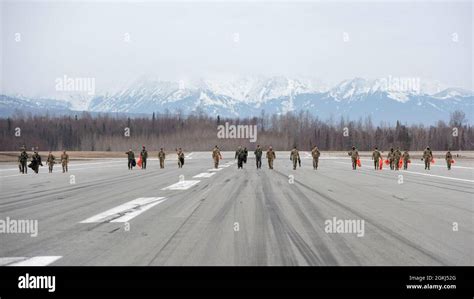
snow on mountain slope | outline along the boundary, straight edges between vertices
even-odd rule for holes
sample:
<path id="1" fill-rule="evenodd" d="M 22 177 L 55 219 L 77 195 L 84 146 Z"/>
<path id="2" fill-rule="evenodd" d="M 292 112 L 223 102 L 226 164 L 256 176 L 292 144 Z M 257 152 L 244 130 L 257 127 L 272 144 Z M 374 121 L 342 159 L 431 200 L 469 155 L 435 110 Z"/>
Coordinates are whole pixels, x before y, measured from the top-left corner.
<path id="1" fill-rule="evenodd" d="M 290 96 L 302 93 L 318 91 L 306 82 L 302 82 L 298 80 L 279 76 L 267 78 L 261 77 L 248 77 L 236 78 L 229 80 L 204 80 L 203 82 L 204 86 L 215 94 L 221 94 L 240 102 L 255 104 L 258 107 L 263 103 L 271 99 Z"/>
<path id="2" fill-rule="evenodd" d="M 431 95 L 427 90 L 437 90 L 441 86 L 438 82 L 421 84 L 423 80 L 408 78 L 406 82 L 390 77 L 372 80 L 361 78 L 345 80 L 329 89 L 322 85 L 314 84 L 306 80 L 281 77 L 241 77 L 228 80 L 220 79 L 209 79 L 191 83 L 174 82 L 155 79 L 140 78 L 121 90 L 92 97 L 77 95 L 71 95 L 60 100 L 53 101 L 11 97 L 0 97 L 0 105 L 10 112 L 16 107 L 23 109 L 31 108 L 42 110 L 49 106 L 53 109 L 84 110 L 96 112 L 148 113 L 181 112 L 187 114 L 199 111 L 209 115 L 219 114 L 224 117 L 251 117 L 260 115 L 262 109 L 268 114 L 283 114 L 287 112 L 307 111 L 321 118 L 333 116 L 346 116 L 352 119 L 371 115 L 374 121 L 387 121 L 400 120 L 409 122 L 447 120 L 451 111 L 458 110 L 466 111 L 468 118 L 473 118 L 472 113 L 474 97 L 472 92 L 457 88 L 449 88 Z"/>
<path id="3" fill-rule="evenodd" d="M 467 97 L 471 97 L 473 96 L 473 92 L 460 88 L 448 88 L 446 89 L 433 95 L 433 97 L 440 99 L 457 99 Z"/>

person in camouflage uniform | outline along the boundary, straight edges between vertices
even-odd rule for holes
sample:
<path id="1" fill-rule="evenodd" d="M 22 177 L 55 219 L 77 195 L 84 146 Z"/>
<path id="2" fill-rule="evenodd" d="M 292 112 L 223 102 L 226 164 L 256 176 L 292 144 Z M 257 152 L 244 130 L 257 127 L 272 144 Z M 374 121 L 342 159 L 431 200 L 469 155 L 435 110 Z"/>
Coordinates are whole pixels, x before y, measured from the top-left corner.
<path id="1" fill-rule="evenodd" d="M 132 170 L 135 165 L 134 166 L 134 162 L 135 158 L 134 153 L 130 147 L 129 151 L 125 152 L 126 155 L 127 153 L 128 161 L 128 169 L 131 170 Z"/>
<path id="2" fill-rule="evenodd" d="M 262 148 L 261 150 L 260 145 L 257 145 L 257 147 L 255 151 L 254 152 L 256 160 L 256 165 L 257 169 L 260 169 L 261 167 L 262 161 L 261 161 L 263 153 Z"/>
<path id="3" fill-rule="evenodd" d="M 247 163 L 248 151 L 246 147 L 245 147 L 243 151 L 244 151 L 244 158 L 243 162 L 246 164 Z"/>
<path id="4" fill-rule="evenodd" d="M 238 163 L 238 169 L 243 169 L 243 165 L 245 158 L 245 150 L 240 146 L 239 145 L 235 153 L 235 159 L 237 159 Z"/>
<path id="5" fill-rule="evenodd" d="M 453 159 L 453 157 L 451 153 L 450 154 L 450 150 L 448 150 L 445 156 L 445 158 L 447 165 L 448 170 L 451 170 L 451 166 Z"/>
<path id="6" fill-rule="evenodd" d="M 387 156 L 387 158 L 389 161 L 390 169 L 393 170 L 394 170 L 394 150 L 395 149 L 391 148 Z"/>
<path id="7" fill-rule="evenodd" d="M 27 174 L 27 168 L 28 155 L 26 151 L 26 149 L 23 145 L 22 150 L 18 158 L 19 165 L 20 171 L 20 173 L 25 174 Z"/>
<path id="8" fill-rule="evenodd" d="M 399 148 L 397 146 L 397 148 L 394 152 L 393 158 L 394 156 L 394 162 L 395 170 L 399 170 L 400 165 L 400 161 L 402 154 Z"/>
<path id="9" fill-rule="evenodd" d="M 433 158 L 432 151 L 431 152 L 429 145 L 424 151 L 422 160 L 424 160 L 425 164 L 425 170 L 430 170 L 430 164 Z"/>
<path id="10" fill-rule="evenodd" d="M 383 160 L 382 154 L 380 152 L 377 147 L 375 147 L 372 155 L 372 159 L 374 162 L 375 171 L 380 169 L 380 160 Z"/>
<path id="11" fill-rule="evenodd" d="M 37 175 L 39 172 L 39 166 L 43 166 L 42 162 L 41 157 L 37 151 L 34 151 L 34 154 L 32 156 L 32 160 L 30 166 L 34 171 Z"/>
<path id="12" fill-rule="evenodd" d="M 163 148 L 162 147 L 158 153 L 158 157 L 160 164 L 160 168 L 163 169 L 164 167 L 164 162 L 166 155 Z"/>
<path id="13" fill-rule="evenodd" d="M 320 152 L 317 146 L 314 146 L 314 147 L 311 152 L 311 154 L 313 158 L 313 169 L 317 171 L 318 165 L 320 154 Z"/>
<path id="14" fill-rule="evenodd" d="M 53 155 L 51 151 L 50 151 L 47 158 L 47 162 L 49 169 L 49 173 L 52 173 L 53 171 L 53 167 L 55 163 L 55 156 Z"/>
<path id="15" fill-rule="evenodd" d="M 403 169 L 406 170 L 407 170 L 409 161 L 410 161 L 410 156 L 408 150 L 405 150 L 402 156 L 403 164 Z"/>
<path id="16" fill-rule="evenodd" d="M 218 146 L 216 144 L 212 152 L 212 156 L 214 163 L 214 168 L 216 168 L 217 170 L 219 163 L 220 159 L 222 159 L 222 157 Z"/>
<path id="17" fill-rule="evenodd" d="M 147 163 L 148 153 L 145 147 L 146 146 L 142 146 L 142 152 L 141 150 L 140 155 L 142 162 L 142 169 L 146 169 Z"/>
<path id="18" fill-rule="evenodd" d="M 266 157 L 268 161 L 269 169 L 273 169 L 273 162 L 275 158 L 276 160 L 276 155 L 274 151 L 273 150 L 272 146 L 269 146 L 269 147 L 266 153 Z"/>
<path id="19" fill-rule="evenodd" d="M 64 150 L 60 157 L 61 159 L 62 169 L 63 173 L 68 172 L 69 155 L 67 154 L 65 150 Z"/>
<path id="20" fill-rule="evenodd" d="M 352 150 L 347 154 L 351 157 L 352 162 L 352 166 L 353 170 L 356 170 L 357 166 L 357 162 L 359 158 L 359 155 L 357 150 L 355 146 L 352 146 Z"/>
<path id="21" fill-rule="evenodd" d="M 182 148 L 179 148 L 177 152 L 178 162 L 178 167 L 181 168 L 182 168 L 184 164 L 184 160 L 185 156 L 183 150 L 182 152 Z"/>
<path id="22" fill-rule="evenodd" d="M 293 149 L 290 153 L 290 159 L 293 163 L 293 170 L 296 170 L 297 165 L 298 161 L 301 163 L 299 153 L 296 146 L 295 145 Z M 300 165 L 301 167 L 301 164 Z"/>

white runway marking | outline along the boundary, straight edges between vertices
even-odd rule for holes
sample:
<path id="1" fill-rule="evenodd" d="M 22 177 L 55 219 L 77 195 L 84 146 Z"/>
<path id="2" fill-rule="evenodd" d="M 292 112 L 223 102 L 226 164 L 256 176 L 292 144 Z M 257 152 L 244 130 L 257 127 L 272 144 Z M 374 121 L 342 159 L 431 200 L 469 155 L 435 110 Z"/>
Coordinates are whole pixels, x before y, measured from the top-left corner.
<path id="1" fill-rule="evenodd" d="M 167 199 L 163 197 L 148 197 L 146 198 L 138 198 L 126 203 L 89 218 L 80 222 L 83 223 L 110 222 L 128 222 L 128 221 L 142 213 L 156 205 L 160 204 Z"/>
<path id="2" fill-rule="evenodd" d="M 462 181 L 474 183 L 474 180 L 463 179 L 459 178 L 436 175 L 425 173 L 414 172 L 405 170 L 399 170 L 398 172 L 394 171 L 396 172 L 392 171 L 391 173 L 408 173 L 412 174 L 429 176 L 434 177 L 446 179 Z M 362 169 L 362 167 L 358 168 L 358 169 L 362 171 L 367 170 L 367 168 Z M 348 165 L 344 162 L 337 162 L 336 160 L 336 163 Z"/>
<path id="3" fill-rule="evenodd" d="M 231 165 L 226 164 L 228 165 L 225 164 L 218 167 L 221 168 L 225 168 L 231 166 Z"/>
<path id="4" fill-rule="evenodd" d="M 184 180 L 161 189 L 162 190 L 186 190 L 200 182 L 200 180 Z"/>
<path id="5" fill-rule="evenodd" d="M 470 169 L 470 170 L 474 169 L 473 167 L 461 166 L 455 166 L 454 164 L 451 166 L 453 170 L 454 168 L 461 169 Z M 430 167 L 438 167 L 447 168 L 446 163 L 443 159 L 443 165 L 437 165 L 433 163 L 431 163 Z M 413 163 L 413 162 L 408 165 L 424 166 L 423 167 L 426 165 L 418 163 Z M 373 160 L 367 159 L 361 159 L 361 161 L 364 161 L 371 162 L 372 167 L 373 165 Z M 384 167 L 388 167 L 388 166 L 384 164 Z M 439 161 L 441 159 L 437 160 Z M 441 163 L 440 162 L 436 162 L 439 163 Z"/>
<path id="6" fill-rule="evenodd" d="M 68 166 L 69 168 L 78 166 L 91 165 L 99 165 L 115 163 L 123 163 L 123 160 L 118 161 L 117 159 L 117 161 L 109 162 L 105 162 L 89 163 L 71 164 L 71 162 Z M 0 172 L 7 171 L 19 171 L 19 169 L 17 168 L 9 168 L 7 169 L 0 169 Z M 55 166 L 57 167 L 61 167 L 61 165 L 60 163 L 56 163 Z M 45 169 L 47 170 L 46 164 L 44 164 Z M 32 171 L 29 167 L 28 170 L 28 171 Z M 29 162 L 28 163 L 29 165 Z"/>
<path id="7" fill-rule="evenodd" d="M 19 261 L 25 260 L 27 258 L 23 257 L 2 257 L 4 258 L 0 258 L 0 266 L 5 266 L 12 263 Z"/>
<path id="8" fill-rule="evenodd" d="M 0 266 L 46 266 L 62 258 L 62 256 L 37 256 L 29 258 L 25 257 L 14 257 L 0 258 Z"/>
<path id="9" fill-rule="evenodd" d="M 441 178 L 455 180 L 469 182 L 474 183 L 474 180 L 462 179 L 460 178 L 448 177 L 437 175 L 430 174 L 426 173 L 421 173 L 415 172 L 404 170 L 400 170 L 400 171 L 413 174 L 423 175 L 428 176 Z"/>
<path id="10" fill-rule="evenodd" d="M 23 176 L 28 177 L 26 176 L 51 175 L 46 168 L 41 168 L 38 174 L 34 173 L 34 171 L 30 169 L 29 170 L 28 174 L 21 174 L 21 173 L 13 175 L 1 176 L 0 178 Z M 121 165 L 108 165 L 104 166 L 89 167 L 83 168 L 71 168 L 71 166 L 69 166 L 69 172 L 64 174 L 64 175 L 73 174 L 79 170 L 88 170 L 98 168 L 119 167 L 124 167 Z M 53 174 L 56 174 L 61 173 L 62 175 L 62 169 L 60 168 L 55 168 L 55 170 L 53 170 Z"/>
<path id="11" fill-rule="evenodd" d="M 208 178 L 216 174 L 215 172 L 210 172 L 212 173 L 206 172 L 205 173 L 201 173 L 197 175 L 193 176 L 193 178 Z"/>
<path id="12" fill-rule="evenodd" d="M 206 171 L 215 172 L 222 170 L 224 168 L 216 168 L 218 169 L 213 168 L 211 169 L 209 169 Z"/>

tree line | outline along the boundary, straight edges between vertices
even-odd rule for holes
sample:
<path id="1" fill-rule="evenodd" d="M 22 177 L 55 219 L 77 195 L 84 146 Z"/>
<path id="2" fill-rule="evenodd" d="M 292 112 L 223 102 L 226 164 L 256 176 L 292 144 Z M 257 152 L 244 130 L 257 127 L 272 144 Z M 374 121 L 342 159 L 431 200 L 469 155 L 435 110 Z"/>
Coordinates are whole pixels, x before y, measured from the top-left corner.
<path id="1" fill-rule="evenodd" d="M 288 150 L 295 146 L 303 150 L 309 150 L 316 144 L 321 150 L 330 151 L 348 150 L 353 144 L 360 150 L 371 150 L 376 146 L 380 149 L 386 150 L 392 147 L 411 150 L 421 150 L 428 146 L 435 150 L 473 150 L 473 129 L 462 111 L 453 112 L 448 123 L 440 120 L 434 125 L 413 124 L 409 125 L 398 122 L 393 125 L 382 123 L 374 125 L 369 115 L 366 119 L 352 120 L 341 118 L 337 120 L 332 118 L 323 120 L 306 112 L 292 113 L 281 115 L 266 115 L 263 110 L 259 117 L 247 118 L 226 118 L 198 113 L 184 116 L 180 114 L 155 114 L 145 117 L 130 117 L 107 114 L 92 115 L 86 112 L 70 116 L 28 115 L 18 113 L 11 117 L 0 119 L 1 134 L 0 151 L 14 151 L 25 145 L 29 151 L 34 147 L 42 151 L 53 150 L 98 151 L 124 151 L 130 148 L 137 151 L 143 144 L 150 150 L 158 150 L 162 147 L 169 151 L 181 146 L 186 151 L 206 151 L 217 145 L 223 150 L 234 150 L 239 144 L 253 150 L 257 143 L 265 147 L 272 145 L 275 150 Z M 227 123 L 233 125 L 257 126 L 257 140 L 254 144 L 247 139 L 217 138 L 218 125 Z"/>

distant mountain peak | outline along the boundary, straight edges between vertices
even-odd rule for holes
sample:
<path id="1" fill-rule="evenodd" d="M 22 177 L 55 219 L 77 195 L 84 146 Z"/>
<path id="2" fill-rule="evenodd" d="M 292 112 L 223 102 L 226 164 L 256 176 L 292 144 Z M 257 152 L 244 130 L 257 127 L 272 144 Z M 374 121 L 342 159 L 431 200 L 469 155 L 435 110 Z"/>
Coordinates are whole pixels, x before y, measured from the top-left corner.
<path id="1" fill-rule="evenodd" d="M 470 91 L 462 88 L 450 87 L 452 88 L 447 88 L 444 90 L 440 92 L 433 95 L 433 97 L 440 99 L 458 98 L 467 97 L 471 97 L 474 95 L 473 91 Z"/>
<path id="2" fill-rule="evenodd" d="M 446 120 L 451 112 L 455 110 L 472 111 L 474 103 L 474 92 L 452 87 L 438 91 L 443 85 L 435 81 L 416 79 L 408 85 L 399 84 L 398 78 L 392 77 L 369 79 L 357 77 L 343 81 L 330 88 L 314 80 L 281 76 L 265 77 L 261 76 L 203 79 L 195 81 L 177 82 L 144 76 L 133 82 L 124 88 L 92 97 L 70 94 L 61 94 L 61 99 L 15 97 L 1 96 L 0 103 L 3 113 L 11 113 L 16 109 L 28 111 L 44 111 L 51 109 L 63 111 L 84 110 L 95 112 L 112 112 L 148 114 L 152 112 L 163 113 L 167 111 L 174 113 L 180 111 L 187 114 L 199 111 L 212 115 L 218 115 L 230 117 L 251 117 L 260 115 L 262 110 L 269 114 L 283 114 L 287 112 L 307 111 L 321 118 L 335 116 L 365 117 L 369 115 L 375 120 L 421 121 Z"/>

